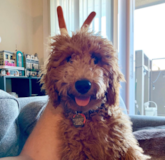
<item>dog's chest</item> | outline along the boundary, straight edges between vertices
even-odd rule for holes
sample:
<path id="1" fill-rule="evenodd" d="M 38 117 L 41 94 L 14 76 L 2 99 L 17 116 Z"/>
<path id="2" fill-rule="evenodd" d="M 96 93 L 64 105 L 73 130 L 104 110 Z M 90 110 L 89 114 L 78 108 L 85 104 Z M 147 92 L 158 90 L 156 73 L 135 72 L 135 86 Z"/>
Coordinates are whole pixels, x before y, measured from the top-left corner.
<path id="1" fill-rule="evenodd" d="M 77 159 L 82 160 L 86 159 L 95 160 L 102 160 L 107 159 L 109 152 L 109 148 L 110 143 L 108 142 L 109 134 L 109 128 L 107 124 L 107 121 L 102 119 L 101 117 L 97 117 L 89 120 L 87 119 L 85 124 L 84 127 L 80 127 L 76 128 L 73 124 L 72 120 L 66 119 L 65 120 L 61 122 L 59 135 L 62 141 L 61 152 L 61 159 L 64 160 L 68 159 L 69 160 Z"/>

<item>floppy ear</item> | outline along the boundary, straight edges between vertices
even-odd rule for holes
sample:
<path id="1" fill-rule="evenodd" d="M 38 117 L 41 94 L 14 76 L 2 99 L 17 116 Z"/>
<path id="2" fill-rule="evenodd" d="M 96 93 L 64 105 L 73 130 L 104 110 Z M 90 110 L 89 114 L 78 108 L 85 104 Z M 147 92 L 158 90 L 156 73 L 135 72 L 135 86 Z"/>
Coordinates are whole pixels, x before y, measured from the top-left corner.
<path id="1" fill-rule="evenodd" d="M 106 94 L 107 98 L 107 104 L 110 106 L 119 106 L 119 96 L 120 82 L 123 81 L 124 81 L 124 77 L 122 73 L 119 71 L 116 73 L 116 72 L 112 74 L 113 76 L 114 77 L 110 76 L 109 79 L 109 86 L 107 90 L 107 96 Z"/>
<path id="2" fill-rule="evenodd" d="M 59 105 L 60 101 L 60 99 L 57 88 L 56 89 L 56 84 L 52 82 L 49 82 L 47 90 L 47 92 L 51 101 L 52 101 L 53 105 L 55 108 Z M 50 77 L 49 79 L 51 79 Z"/>
<path id="3" fill-rule="evenodd" d="M 46 68 L 46 73 L 42 75 L 44 76 L 41 77 L 41 83 L 43 84 L 42 89 L 43 89 L 45 90 L 47 95 L 49 95 L 49 97 L 52 103 L 55 108 L 59 105 L 60 101 L 60 99 L 56 85 L 56 83 L 52 80 L 50 70 L 50 68 L 48 68 L 47 70 Z"/>

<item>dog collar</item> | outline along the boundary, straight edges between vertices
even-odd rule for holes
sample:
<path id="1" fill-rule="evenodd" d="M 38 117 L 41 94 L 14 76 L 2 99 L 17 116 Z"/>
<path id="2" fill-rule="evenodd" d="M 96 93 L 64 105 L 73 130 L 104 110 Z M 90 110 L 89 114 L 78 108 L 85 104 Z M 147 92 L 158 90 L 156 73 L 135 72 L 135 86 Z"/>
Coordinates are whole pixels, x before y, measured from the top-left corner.
<path id="1" fill-rule="evenodd" d="M 86 119 L 89 119 L 92 114 L 93 113 L 97 112 L 98 114 L 98 110 L 92 111 L 94 110 L 91 110 L 87 112 L 83 114 L 83 113 L 76 111 L 77 112 L 73 115 L 72 120 L 73 124 L 76 128 L 80 127 L 84 127 L 85 123 L 86 123 Z"/>
<path id="2" fill-rule="evenodd" d="M 103 116 L 103 114 L 105 118 L 106 117 L 108 116 L 107 112 L 107 108 L 104 105 L 103 103 L 100 107 L 97 108 L 99 109 L 93 110 L 89 110 L 88 112 L 84 113 L 83 113 L 80 111 L 74 111 L 70 109 L 66 109 L 65 116 L 69 118 L 69 120 L 70 118 L 73 124 L 76 128 L 83 127 L 84 127 L 85 123 L 87 123 L 87 119 L 88 121 L 92 120 L 92 117 L 99 114 L 99 116 Z"/>

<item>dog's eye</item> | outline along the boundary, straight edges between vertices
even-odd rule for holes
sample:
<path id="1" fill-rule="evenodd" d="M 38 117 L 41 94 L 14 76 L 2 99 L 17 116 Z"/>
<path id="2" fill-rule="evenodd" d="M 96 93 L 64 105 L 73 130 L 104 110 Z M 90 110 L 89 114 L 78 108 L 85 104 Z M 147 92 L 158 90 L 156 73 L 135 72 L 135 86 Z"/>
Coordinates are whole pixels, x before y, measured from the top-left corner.
<path id="1" fill-rule="evenodd" d="M 94 55 L 94 54 L 90 57 L 93 59 L 94 59 L 94 64 L 98 64 L 98 63 L 100 59 L 100 58 Z"/>
<path id="2" fill-rule="evenodd" d="M 71 56 L 70 56 L 66 58 L 66 60 L 67 62 L 71 62 Z"/>

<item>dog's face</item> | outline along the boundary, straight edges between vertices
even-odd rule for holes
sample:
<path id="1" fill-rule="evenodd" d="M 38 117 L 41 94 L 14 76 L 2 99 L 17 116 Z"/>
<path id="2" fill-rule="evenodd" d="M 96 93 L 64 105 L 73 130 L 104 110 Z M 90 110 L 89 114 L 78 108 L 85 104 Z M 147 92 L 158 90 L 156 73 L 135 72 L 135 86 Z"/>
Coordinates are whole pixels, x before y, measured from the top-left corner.
<path id="1" fill-rule="evenodd" d="M 101 106 L 102 103 L 106 103 L 110 106 L 114 105 L 118 105 L 118 98 L 120 82 L 123 78 L 123 75 L 119 72 L 118 61 L 116 53 L 114 50 L 112 44 L 108 40 L 82 30 L 78 31 L 80 32 L 75 33 L 72 37 L 60 35 L 54 36 L 54 42 L 50 45 L 52 46 L 52 50 L 46 70 L 46 74 L 43 76 L 42 81 L 44 83 L 44 87 L 51 100 L 54 102 L 63 103 L 64 106 L 73 110 L 85 112 L 89 110 L 94 110 Z"/>

